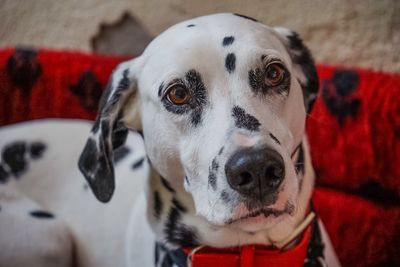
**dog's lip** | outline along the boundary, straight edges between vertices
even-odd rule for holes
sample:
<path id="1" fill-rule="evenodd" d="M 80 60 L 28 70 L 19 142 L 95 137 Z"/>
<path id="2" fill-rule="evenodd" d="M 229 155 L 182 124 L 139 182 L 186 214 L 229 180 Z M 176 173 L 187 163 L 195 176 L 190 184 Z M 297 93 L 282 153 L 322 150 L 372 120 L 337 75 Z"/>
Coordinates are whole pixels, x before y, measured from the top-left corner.
<path id="1" fill-rule="evenodd" d="M 282 210 L 275 209 L 271 208 L 263 208 L 253 211 L 250 212 L 245 215 L 238 218 L 232 218 L 226 221 L 226 224 L 229 225 L 239 221 L 241 221 L 252 218 L 260 216 L 264 216 L 266 218 L 271 216 L 276 217 L 280 216 L 289 212 L 286 209 Z"/>

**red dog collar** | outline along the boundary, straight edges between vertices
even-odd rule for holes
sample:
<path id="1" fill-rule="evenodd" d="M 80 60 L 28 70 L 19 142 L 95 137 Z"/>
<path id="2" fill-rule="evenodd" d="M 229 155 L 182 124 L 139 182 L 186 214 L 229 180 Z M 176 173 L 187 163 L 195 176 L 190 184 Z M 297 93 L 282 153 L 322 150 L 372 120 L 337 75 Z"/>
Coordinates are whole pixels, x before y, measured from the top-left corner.
<path id="1" fill-rule="evenodd" d="M 233 248 L 226 248 L 220 249 L 207 247 L 187 248 L 179 248 L 175 250 L 171 250 L 166 247 L 160 242 L 156 242 L 155 251 L 155 258 L 156 266 L 173 267 L 171 266 L 186 267 L 264 267 L 283 267 L 314 266 L 326 266 L 324 256 L 324 246 L 321 233 L 319 228 L 318 221 L 315 217 L 314 209 L 311 202 L 310 210 L 311 211 L 289 236 L 280 242 L 275 243 L 273 247 L 258 245 L 249 245 Z M 294 240 L 299 240 L 295 246 L 287 249 Z"/>
<path id="2" fill-rule="evenodd" d="M 303 266 L 311 236 L 311 232 L 312 224 L 310 224 L 303 233 L 301 240 L 296 246 L 286 251 L 284 251 L 264 246 L 246 245 L 239 248 L 217 249 L 208 247 L 196 249 L 184 249 L 184 251 L 188 257 L 188 266 L 195 267 L 266 267 L 288 267 Z"/>

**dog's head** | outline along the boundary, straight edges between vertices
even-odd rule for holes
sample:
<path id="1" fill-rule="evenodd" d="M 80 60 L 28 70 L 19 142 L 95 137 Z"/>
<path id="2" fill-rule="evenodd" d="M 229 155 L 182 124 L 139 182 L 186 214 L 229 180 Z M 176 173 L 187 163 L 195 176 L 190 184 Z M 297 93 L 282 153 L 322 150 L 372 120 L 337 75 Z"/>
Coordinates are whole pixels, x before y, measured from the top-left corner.
<path id="1" fill-rule="evenodd" d="M 272 223 L 279 215 L 288 214 L 294 211 L 299 191 L 299 182 L 292 157 L 301 143 L 304 133 L 306 114 L 310 109 L 317 93 L 318 81 L 315 67 L 309 52 L 295 33 L 283 28 L 271 28 L 244 16 L 232 14 L 218 14 L 198 18 L 175 25 L 157 37 L 139 58 L 120 64 L 116 69 L 102 98 L 97 119 L 80 160 L 79 165 L 97 198 L 105 203 L 110 200 L 114 189 L 113 150 L 123 143 L 129 128 L 143 131 L 145 147 L 150 161 L 155 170 L 172 185 L 183 188 L 192 196 L 197 214 L 216 225 L 235 224 L 243 228 L 249 227 L 254 230 L 259 224 L 248 226 L 247 219 L 263 215 L 262 225 Z"/>

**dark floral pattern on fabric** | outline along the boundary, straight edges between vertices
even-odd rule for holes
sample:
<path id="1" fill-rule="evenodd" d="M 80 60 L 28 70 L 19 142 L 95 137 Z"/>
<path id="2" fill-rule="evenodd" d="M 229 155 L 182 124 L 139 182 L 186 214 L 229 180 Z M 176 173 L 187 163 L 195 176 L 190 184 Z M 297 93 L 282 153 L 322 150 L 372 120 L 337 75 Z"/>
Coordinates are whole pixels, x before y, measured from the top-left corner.
<path id="1" fill-rule="evenodd" d="M 322 97 L 328 109 L 333 115 L 337 117 L 338 123 L 343 126 L 346 117 L 350 116 L 355 117 L 361 104 L 361 100 L 353 96 L 354 93 L 358 87 L 359 79 L 357 72 L 348 70 L 338 70 L 333 73 L 332 78 L 324 81 L 322 87 Z"/>
<path id="2" fill-rule="evenodd" d="M 10 78 L 14 85 L 20 88 L 25 92 L 29 92 L 38 79 L 42 73 L 42 67 L 38 59 L 36 50 L 27 48 L 17 48 L 8 60 L 7 65 L 7 71 Z"/>
<path id="3" fill-rule="evenodd" d="M 80 102 L 83 107 L 89 111 L 93 111 L 97 110 L 98 104 L 101 97 L 102 91 L 102 86 L 95 74 L 91 70 L 87 70 L 81 74 L 77 84 L 70 86 L 70 90 L 77 96 L 80 98 Z"/>

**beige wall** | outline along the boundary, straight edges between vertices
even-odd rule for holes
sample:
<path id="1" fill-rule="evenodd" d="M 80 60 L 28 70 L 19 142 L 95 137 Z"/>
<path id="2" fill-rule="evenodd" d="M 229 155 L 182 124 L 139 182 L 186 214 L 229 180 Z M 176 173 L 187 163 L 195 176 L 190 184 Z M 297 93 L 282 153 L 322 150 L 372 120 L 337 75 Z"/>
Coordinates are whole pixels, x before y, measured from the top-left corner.
<path id="1" fill-rule="evenodd" d="M 256 18 L 270 25 L 282 25 L 298 31 L 310 48 L 318 62 L 371 68 L 381 70 L 400 72 L 400 0 L 367 0 L 363 1 L 333 0 L 308 0 L 300 1 L 278 0 L 268 1 L 264 0 L 241 1 L 237 0 L 227 1 L 205 0 L 200 1 L 166 0 L 162 1 L 146 0 L 137 1 L 133 0 L 0 0 L 0 47 L 22 44 L 55 48 L 68 48 L 90 50 L 90 38 L 96 34 L 100 22 L 112 22 L 117 20 L 124 11 L 128 11 L 138 19 L 148 30 L 151 34 L 156 35 L 170 25 L 187 18 L 200 15 L 217 12 L 235 12 L 245 14 Z"/>

